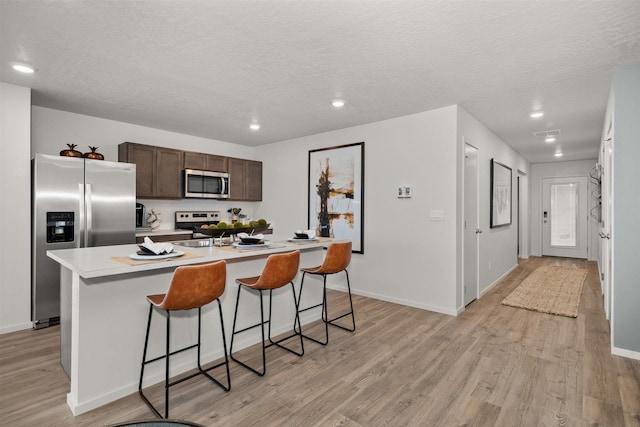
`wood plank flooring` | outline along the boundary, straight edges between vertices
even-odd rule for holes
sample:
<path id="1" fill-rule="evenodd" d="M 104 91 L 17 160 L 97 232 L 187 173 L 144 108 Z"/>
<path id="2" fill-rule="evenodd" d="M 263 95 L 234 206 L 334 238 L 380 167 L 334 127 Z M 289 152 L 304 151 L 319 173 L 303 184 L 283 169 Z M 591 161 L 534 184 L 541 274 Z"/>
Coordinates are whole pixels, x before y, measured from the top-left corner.
<path id="1" fill-rule="evenodd" d="M 640 426 L 640 362 L 610 355 L 609 325 L 604 316 L 596 263 L 562 258 L 533 258 L 521 261 L 517 269 L 457 318 L 354 295 L 357 329 L 353 334 L 331 327 L 330 342 L 326 348 L 306 340 L 304 357 L 300 358 L 276 348 L 267 349 L 267 375 L 260 378 L 232 362 L 232 391 L 226 394 L 203 377 L 188 381 L 171 389 L 171 417 L 213 426 L 404 426 Z M 0 336 L 0 426 L 97 426 L 153 417 L 136 393 L 76 418 L 65 405 L 69 382 L 59 364 L 59 328 L 54 327 L 38 331 L 28 330 Z M 538 266 L 547 264 L 574 266 L 589 269 L 577 320 L 500 305 L 501 300 Z M 258 364 L 259 348 L 253 347 L 241 353 Z M 337 310 L 345 295 L 332 291 L 330 304 Z M 162 402 L 162 389 L 158 385 L 148 389 L 155 402 Z M 305 331 L 313 335 L 322 331 L 317 324 Z"/>

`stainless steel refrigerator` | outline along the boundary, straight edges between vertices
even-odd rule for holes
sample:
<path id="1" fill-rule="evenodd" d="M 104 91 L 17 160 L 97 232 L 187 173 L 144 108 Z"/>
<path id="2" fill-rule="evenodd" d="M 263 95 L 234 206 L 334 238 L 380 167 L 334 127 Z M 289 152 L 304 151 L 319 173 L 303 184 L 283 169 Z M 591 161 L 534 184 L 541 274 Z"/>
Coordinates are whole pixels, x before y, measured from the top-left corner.
<path id="1" fill-rule="evenodd" d="M 58 323 L 60 314 L 60 265 L 46 256 L 47 250 L 126 244 L 135 243 L 136 168 L 134 164 L 37 154 L 32 161 L 32 248 L 31 273 L 32 289 L 32 320 L 36 329 Z"/>

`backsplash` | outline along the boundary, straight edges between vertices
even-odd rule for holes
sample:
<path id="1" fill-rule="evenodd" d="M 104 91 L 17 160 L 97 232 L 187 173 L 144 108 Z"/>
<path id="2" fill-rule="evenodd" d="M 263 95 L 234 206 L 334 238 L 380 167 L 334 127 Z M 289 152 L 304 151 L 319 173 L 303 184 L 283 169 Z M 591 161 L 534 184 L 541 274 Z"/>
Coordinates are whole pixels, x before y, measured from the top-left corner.
<path id="1" fill-rule="evenodd" d="M 175 227 L 175 211 L 220 211 L 221 221 L 231 223 L 231 213 L 227 211 L 231 208 L 241 208 L 241 214 L 247 216 L 241 220 L 245 222 L 249 220 L 258 219 L 253 217 L 256 206 L 259 202 L 241 202 L 209 200 L 186 199 L 178 200 L 152 200 L 138 199 L 136 202 L 144 204 L 146 212 L 145 221 L 152 209 L 161 216 L 159 230 L 173 230 Z"/>

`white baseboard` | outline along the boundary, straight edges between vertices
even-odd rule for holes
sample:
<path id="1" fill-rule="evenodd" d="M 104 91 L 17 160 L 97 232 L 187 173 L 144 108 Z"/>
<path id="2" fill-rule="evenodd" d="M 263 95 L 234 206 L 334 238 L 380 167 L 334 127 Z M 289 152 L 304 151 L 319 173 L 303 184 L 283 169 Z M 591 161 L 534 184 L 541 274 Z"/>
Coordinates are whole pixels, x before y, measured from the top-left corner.
<path id="1" fill-rule="evenodd" d="M 478 297 L 481 297 L 491 290 L 492 288 L 500 282 L 507 276 L 517 268 L 519 266 L 516 264 L 513 266 L 488 286 L 480 292 L 480 296 Z"/>
<path id="2" fill-rule="evenodd" d="M 614 347 L 612 345 L 611 353 L 614 355 L 637 360 L 640 360 L 640 352 Z"/>
<path id="3" fill-rule="evenodd" d="M 352 293 L 354 294 L 394 303 L 439 313 L 455 316 L 459 314 L 457 310 L 443 307 L 420 303 L 414 301 L 391 297 L 386 295 L 379 294 L 365 291 L 352 289 Z M 327 288 L 338 291 L 347 292 L 347 287 L 327 286 Z"/>
<path id="4" fill-rule="evenodd" d="M 32 322 L 25 322 L 27 323 L 23 323 L 7 326 L 1 327 L 0 330 L 0 335 L 6 334 L 18 331 L 30 329 L 34 326 Z"/>

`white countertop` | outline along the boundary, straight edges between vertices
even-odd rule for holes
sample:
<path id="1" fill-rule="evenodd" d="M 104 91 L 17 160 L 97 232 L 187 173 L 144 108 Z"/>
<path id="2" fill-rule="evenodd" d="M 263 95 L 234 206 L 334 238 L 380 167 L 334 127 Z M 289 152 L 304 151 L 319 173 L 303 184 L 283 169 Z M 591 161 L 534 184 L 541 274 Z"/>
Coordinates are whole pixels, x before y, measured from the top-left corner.
<path id="1" fill-rule="evenodd" d="M 135 253 L 140 249 L 135 244 L 86 248 L 67 249 L 47 251 L 47 256 L 85 279 L 95 278 L 168 268 L 174 268 L 178 266 L 223 260 L 229 261 L 240 260 L 253 257 L 285 252 L 297 249 L 301 250 L 322 247 L 329 242 L 293 243 L 287 241 L 288 237 L 268 236 L 271 244 L 268 248 L 237 251 L 232 251 L 216 247 L 193 248 L 176 245 L 175 249 L 199 256 L 195 258 L 180 259 L 181 257 L 162 260 L 131 266 L 115 260 L 111 257 L 127 257 L 131 254 Z"/>

